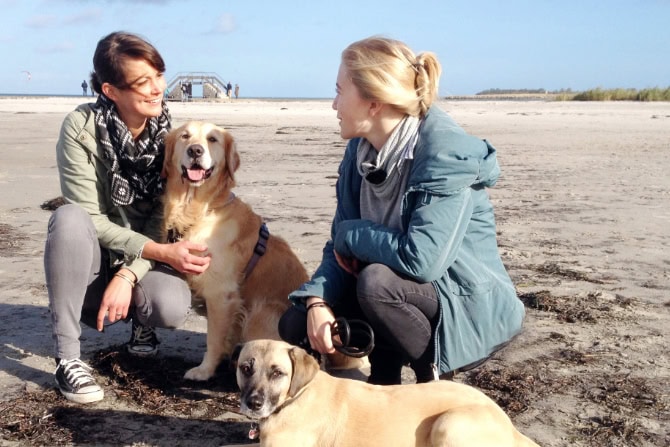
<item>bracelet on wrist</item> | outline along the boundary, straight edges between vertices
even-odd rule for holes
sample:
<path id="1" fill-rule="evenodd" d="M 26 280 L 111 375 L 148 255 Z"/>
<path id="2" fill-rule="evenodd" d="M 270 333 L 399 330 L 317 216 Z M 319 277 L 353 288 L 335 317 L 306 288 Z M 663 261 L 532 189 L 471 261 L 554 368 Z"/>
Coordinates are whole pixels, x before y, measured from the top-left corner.
<path id="1" fill-rule="evenodd" d="M 320 302 L 315 302 L 308 305 L 307 306 L 307 312 L 313 308 L 320 307 L 324 307 L 328 308 L 330 307 L 327 303 L 323 301 L 318 301 Z"/>
<path id="2" fill-rule="evenodd" d="M 134 288 L 135 284 L 136 284 L 134 280 L 130 277 L 120 272 L 118 272 L 113 276 L 119 277 L 123 279 L 130 284 L 131 288 Z"/>

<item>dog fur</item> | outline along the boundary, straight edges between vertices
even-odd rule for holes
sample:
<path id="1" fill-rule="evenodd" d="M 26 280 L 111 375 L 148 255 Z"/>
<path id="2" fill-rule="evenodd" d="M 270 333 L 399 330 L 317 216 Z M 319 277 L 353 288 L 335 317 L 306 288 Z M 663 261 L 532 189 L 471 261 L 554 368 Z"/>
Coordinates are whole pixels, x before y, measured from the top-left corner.
<path id="1" fill-rule="evenodd" d="M 287 296 L 309 278 L 305 268 L 286 242 L 270 233 L 265 254 L 261 257 L 247 278 L 244 273 L 258 242 L 262 219 L 250 206 L 231 193 L 235 183 L 234 175 L 240 164 L 240 160 L 233 137 L 228 131 L 211 123 L 191 121 L 170 132 L 166 137 L 163 176 L 167 178 L 163 228 L 165 241 L 170 231 L 175 232 L 185 240 L 206 244 L 211 258 L 209 268 L 200 275 L 187 274 L 186 278 L 195 298 L 204 300 L 207 318 L 207 349 L 201 364 L 185 373 L 186 379 L 203 381 L 211 378 L 222 359 L 230 355 L 239 342 L 257 339 L 279 339 L 277 325 L 281 316 L 290 304 Z"/>
<path id="2" fill-rule="evenodd" d="M 237 382 L 241 392 L 240 405 L 242 414 L 259 421 L 260 443 L 261 447 L 280 446 L 361 447 L 365 446 L 404 447 L 467 447 L 517 447 L 538 445 L 517 430 L 502 409 L 482 392 L 470 386 L 449 381 L 437 381 L 421 384 L 387 386 L 371 385 L 360 381 L 333 377 L 320 370 L 318 363 L 302 349 L 281 341 L 267 340 L 255 340 L 237 347 L 233 356 L 236 366 Z"/>

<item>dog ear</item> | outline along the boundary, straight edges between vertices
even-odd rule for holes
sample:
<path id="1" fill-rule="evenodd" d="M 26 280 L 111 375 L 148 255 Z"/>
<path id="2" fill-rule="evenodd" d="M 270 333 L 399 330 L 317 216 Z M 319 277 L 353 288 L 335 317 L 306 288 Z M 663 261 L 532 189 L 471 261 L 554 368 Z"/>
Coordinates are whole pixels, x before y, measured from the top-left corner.
<path id="1" fill-rule="evenodd" d="M 292 347 L 288 352 L 293 368 L 293 373 L 288 393 L 288 397 L 293 397 L 315 377 L 320 368 L 318 362 L 302 348 L 296 347 Z"/>
<path id="2" fill-rule="evenodd" d="M 224 146 L 226 162 L 226 169 L 228 173 L 228 176 L 233 183 L 233 185 L 235 181 L 234 174 L 240 166 L 240 158 L 236 148 L 236 144 L 234 139 L 232 135 L 228 132 L 224 132 Z"/>
<path id="3" fill-rule="evenodd" d="M 230 358 L 230 361 L 231 369 L 235 370 L 236 369 L 240 354 L 244 345 L 245 344 L 241 343 L 235 346 Z"/>
<path id="4" fill-rule="evenodd" d="M 173 153 L 176 140 L 177 132 L 176 130 L 173 130 L 165 136 L 164 147 L 164 157 L 161 175 L 162 178 L 167 178 Z"/>

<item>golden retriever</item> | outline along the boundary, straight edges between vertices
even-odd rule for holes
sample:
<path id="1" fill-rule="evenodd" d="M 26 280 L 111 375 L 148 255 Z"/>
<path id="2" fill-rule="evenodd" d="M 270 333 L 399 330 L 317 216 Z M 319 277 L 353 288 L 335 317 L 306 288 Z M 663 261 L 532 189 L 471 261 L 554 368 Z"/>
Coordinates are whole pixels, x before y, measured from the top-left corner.
<path id="1" fill-rule="evenodd" d="M 259 423 L 260 446 L 282 446 L 361 447 L 365 446 L 404 447 L 493 447 L 529 447 L 538 445 L 517 430 L 503 410 L 492 400 L 474 387 L 450 381 L 436 381 L 427 383 L 389 386 L 371 385 L 360 381 L 333 377 L 320 370 L 318 363 L 302 349 L 281 341 L 267 340 L 255 340 L 237 347 L 233 355 L 236 366 L 237 382 L 241 392 L 240 403 L 241 412 Z"/>
<path id="2" fill-rule="evenodd" d="M 239 342 L 262 338 L 279 339 L 277 325 L 281 316 L 290 304 L 287 296 L 309 278 L 303 265 L 284 240 L 271 234 L 265 239 L 261 237 L 263 221 L 249 206 L 232 193 L 235 182 L 234 174 L 241 164 L 233 137 L 228 131 L 211 123 L 191 121 L 172 131 L 166 136 L 163 175 L 167 178 L 163 229 L 165 240 L 170 235 L 175 238 L 206 244 L 211 258 L 209 268 L 201 275 L 186 275 L 195 299 L 204 299 L 207 318 L 207 348 L 202 363 L 186 372 L 185 379 L 202 381 L 211 378 L 222 359 L 230 355 Z M 254 254 L 264 247 L 266 252 L 262 255 Z"/>

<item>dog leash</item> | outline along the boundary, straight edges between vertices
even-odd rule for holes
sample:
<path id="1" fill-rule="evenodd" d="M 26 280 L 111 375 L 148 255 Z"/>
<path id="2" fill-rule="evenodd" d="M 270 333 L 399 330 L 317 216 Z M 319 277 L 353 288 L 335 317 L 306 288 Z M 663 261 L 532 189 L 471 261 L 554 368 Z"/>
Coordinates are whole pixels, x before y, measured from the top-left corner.
<path id="1" fill-rule="evenodd" d="M 339 352 L 347 356 L 357 358 L 361 358 L 370 354 L 374 348 L 374 332 L 371 326 L 365 321 L 355 319 L 347 320 L 342 317 L 338 317 L 331 325 L 331 333 L 333 340 L 333 346 Z M 362 346 L 354 346 L 350 343 L 354 340 L 358 341 L 365 340 Z"/>

